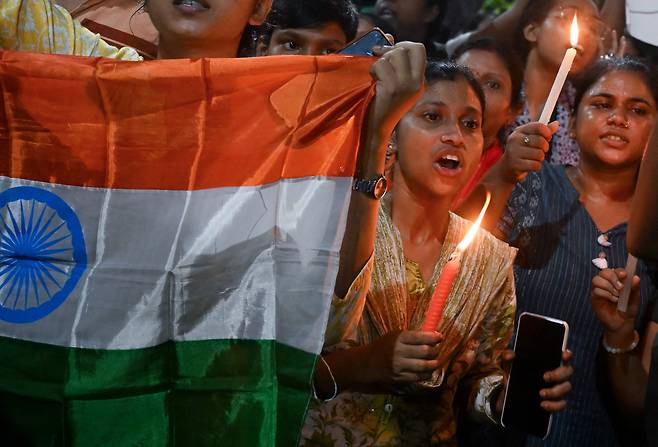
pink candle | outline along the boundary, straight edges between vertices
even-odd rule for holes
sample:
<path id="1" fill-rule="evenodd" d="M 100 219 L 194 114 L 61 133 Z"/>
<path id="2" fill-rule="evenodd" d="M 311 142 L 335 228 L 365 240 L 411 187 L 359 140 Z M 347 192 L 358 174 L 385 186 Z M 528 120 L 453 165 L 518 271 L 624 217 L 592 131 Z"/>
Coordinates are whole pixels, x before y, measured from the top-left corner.
<path id="1" fill-rule="evenodd" d="M 458 245 L 451 255 L 446 264 L 442 270 L 433 293 L 422 325 L 421 330 L 426 331 L 436 331 L 443 314 L 447 300 L 450 294 L 455 279 L 461 265 L 461 258 L 463 253 L 475 237 L 483 219 L 490 202 L 491 194 L 487 192 L 486 201 L 477 219 L 471 227 L 464 238 Z"/>

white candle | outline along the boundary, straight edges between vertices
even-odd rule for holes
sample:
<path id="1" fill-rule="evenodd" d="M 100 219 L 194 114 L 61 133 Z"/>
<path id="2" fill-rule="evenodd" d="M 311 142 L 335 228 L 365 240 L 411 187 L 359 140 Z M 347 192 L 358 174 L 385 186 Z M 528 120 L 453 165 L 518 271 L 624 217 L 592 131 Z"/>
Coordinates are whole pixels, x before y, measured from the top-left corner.
<path id="1" fill-rule="evenodd" d="M 632 284 L 632 280 L 636 272 L 637 264 L 637 258 L 629 253 L 627 260 L 626 268 L 625 269 L 627 276 L 624 282 L 622 292 L 618 300 L 617 309 L 621 312 L 626 312 L 628 308 L 628 302 Z"/>
<path id="2" fill-rule="evenodd" d="M 575 15 L 571 27 L 571 47 L 566 52 L 543 109 L 538 121 L 544 124 L 548 124 L 549 121 L 561 92 L 568 76 L 577 53 L 577 51 L 574 47 L 578 44 L 578 29 L 577 18 Z"/>
<path id="3" fill-rule="evenodd" d="M 560 94 L 562 90 L 574 60 L 577 54 L 577 50 L 574 48 L 569 48 L 566 53 L 561 65 L 539 119 L 539 122 L 543 124 L 548 124 Z"/>

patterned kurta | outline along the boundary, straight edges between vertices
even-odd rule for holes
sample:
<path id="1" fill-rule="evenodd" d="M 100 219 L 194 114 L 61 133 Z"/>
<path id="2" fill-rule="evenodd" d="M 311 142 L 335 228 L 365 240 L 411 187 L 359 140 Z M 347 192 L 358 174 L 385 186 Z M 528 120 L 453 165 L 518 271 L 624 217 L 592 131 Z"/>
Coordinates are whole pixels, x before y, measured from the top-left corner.
<path id="1" fill-rule="evenodd" d="M 134 49 L 126 47 L 120 50 L 107 44 L 97 35 L 83 27 L 63 8 L 53 4 L 48 0 L 1 0 L 0 5 L 0 49 L 16 51 L 22 51 L 55 54 L 102 57 L 127 60 L 142 60 Z"/>
<path id="2" fill-rule="evenodd" d="M 489 401 L 502 382 L 501 356 L 511 336 L 515 310 L 515 298 L 512 268 L 515 250 L 484 231 L 480 231 L 462 258 L 462 262 L 438 329 L 445 337 L 439 359 L 445 370 L 444 379 L 439 387 L 410 387 L 397 395 L 371 394 L 343 391 L 331 402 L 312 401 L 300 444 L 306 446 L 455 446 L 456 414 L 460 406 L 480 420 L 494 420 Z M 374 256 L 355 280 L 345 298 L 334 298 L 325 344 L 327 350 L 363 345 L 391 331 L 401 329 L 419 329 L 433 289 L 424 282 L 417 264 L 404 258 L 399 235 L 387 213 L 381 209 Z M 435 283 L 448 258 L 470 227 L 470 223 L 451 213 L 449 228 L 430 284 Z"/>

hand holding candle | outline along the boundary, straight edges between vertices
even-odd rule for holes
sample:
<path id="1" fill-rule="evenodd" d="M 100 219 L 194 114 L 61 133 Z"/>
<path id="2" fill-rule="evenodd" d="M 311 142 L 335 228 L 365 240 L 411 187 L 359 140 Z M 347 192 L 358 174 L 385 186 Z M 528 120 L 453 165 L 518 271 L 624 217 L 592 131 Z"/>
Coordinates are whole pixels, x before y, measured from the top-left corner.
<path id="1" fill-rule="evenodd" d="M 577 17 L 575 14 L 571 28 L 571 47 L 566 52 L 563 60 L 544 106 L 542 112 L 538 121 L 544 124 L 548 124 L 558 99 L 560 95 L 577 53 L 576 47 L 578 43 L 578 37 L 579 31 L 578 26 Z"/>
<path id="2" fill-rule="evenodd" d="M 458 245 L 454 252 L 450 256 L 440 275 L 435 289 L 432 295 L 424 321 L 421 330 L 424 331 L 436 331 L 444 310 L 447 299 L 452 289 L 453 283 L 461 265 L 461 257 L 463 253 L 475 237 L 483 219 L 491 199 L 491 194 L 487 192 L 486 201 L 477 219 L 471 227 L 464 238 Z"/>
<path id="3" fill-rule="evenodd" d="M 629 253 L 627 260 L 627 262 L 625 270 L 627 274 L 626 278 L 624 282 L 622 292 L 618 300 L 617 309 L 621 312 L 626 312 L 628 309 L 628 305 L 630 293 L 631 292 L 632 280 L 636 272 L 637 266 L 637 258 Z"/>

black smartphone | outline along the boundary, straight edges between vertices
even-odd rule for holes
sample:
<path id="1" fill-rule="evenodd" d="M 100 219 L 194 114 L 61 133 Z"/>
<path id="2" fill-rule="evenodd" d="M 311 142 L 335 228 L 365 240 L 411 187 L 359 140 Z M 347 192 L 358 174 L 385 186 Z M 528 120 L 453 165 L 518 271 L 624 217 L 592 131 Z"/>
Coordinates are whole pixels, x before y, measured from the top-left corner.
<path id="1" fill-rule="evenodd" d="M 386 46 L 391 46 L 391 44 L 384 33 L 378 28 L 373 28 L 373 30 L 354 41 L 342 49 L 338 51 L 338 54 L 344 55 L 365 56 L 374 56 L 372 49 L 377 46 L 383 47 Z"/>
<path id="2" fill-rule="evenodd" d="M 520 315 L 514 348 L 515 356 L 512 364 L 505 394 L 502 421 L 503 426 L 527 433 L 545 439 L 550 434 L 551 414 L 540 406 L 541 400 L 539 393 L 541 389 L 550 387 L 548 383 L 544 381 L 543 376 L 546 372 L 558 368 L 562 363 L 562 353 L 566 348 L 569 329 L 567 322 L 544 316 L 525 312 Z"/>

